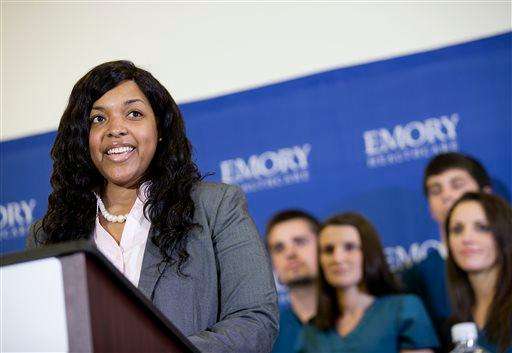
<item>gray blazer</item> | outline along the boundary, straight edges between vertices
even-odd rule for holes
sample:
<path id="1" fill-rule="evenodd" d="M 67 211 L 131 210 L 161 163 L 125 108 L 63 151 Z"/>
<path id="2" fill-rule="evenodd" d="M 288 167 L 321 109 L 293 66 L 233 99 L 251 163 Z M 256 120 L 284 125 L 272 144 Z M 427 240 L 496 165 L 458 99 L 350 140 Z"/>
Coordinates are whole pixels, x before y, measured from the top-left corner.
<path id="1" fill-rule="evenodd" d="M 138 287 L 170 321 L 174 323 L 202 352 L 270 352 L 278 331 L 278 311 L 276 290 L 269 261 L 255 226 L 247 211 L 247 204 L 243 192 L 237 187 L 224 184 L 199 183 L 191 194 L 196 206 L 194 221 L 202 226 L 191 232 L 188 237 L 187 249 L 190 256 L 182 269 L 189 277 L 178 276 L 176 267 L 168 265 L 162 271 L 158 272 L 158 266 L 162 258 L 158 248 L 148 239 L 144 256 Z M 27 243 L 29 247 L 35 246 L 33 234 L 30 234 Z"/>

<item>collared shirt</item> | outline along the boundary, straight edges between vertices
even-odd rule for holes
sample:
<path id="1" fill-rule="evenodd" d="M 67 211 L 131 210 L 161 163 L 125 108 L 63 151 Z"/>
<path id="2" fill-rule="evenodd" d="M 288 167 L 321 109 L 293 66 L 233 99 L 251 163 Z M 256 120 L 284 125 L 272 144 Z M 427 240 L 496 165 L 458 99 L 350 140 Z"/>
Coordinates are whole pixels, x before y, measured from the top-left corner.
<path id="1" fill-rule="evenodd" d="M 148 198 L 145 192 L 145 188 L 141 188 L 142 191 L 136 199 L 134 204 L 127 217 L 119 245 L 115 240 L 103 227 L 100 223 L 98 214 L 96 218 L 94 233 L 93 237 L 96 245 L 101 252 L 111 261 L 114 266 L 130 280 L 134 286 L 137 286 L 139 281 L 144 253 L 151 223 L 144 215 L 143 209 L 145 200 Z"/>

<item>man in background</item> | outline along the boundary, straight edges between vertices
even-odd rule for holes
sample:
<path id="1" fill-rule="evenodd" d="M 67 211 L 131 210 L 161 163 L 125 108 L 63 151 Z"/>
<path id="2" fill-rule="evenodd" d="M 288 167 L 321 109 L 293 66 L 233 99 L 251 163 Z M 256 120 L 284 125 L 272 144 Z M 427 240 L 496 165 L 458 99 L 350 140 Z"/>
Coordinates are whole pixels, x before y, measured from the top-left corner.
<path id="1" fill-rule="evenodd" d="M 280 333 L 274 345 L 273 353 L 293 352 L 295 348 L 297 339 L 303 327 L 316 313 L 316 290 L 315 283 L 318 272 L 317 251 L 317 238 L 319 227 L 317 219 L 308 213 L 300 210 L 283 210 L 272 217 L 266 226 L 266 243 L 271 259 L 274 271 L 279 281 L 289 289 L 289 303 L 280 305 Z"/>
<path id="2" fill-rule="evenodd" d="M 437 155 L 429 161 L 424 173 L 423 187 L 428 203 L 432 219 L 438 224 L 440 239 L 443 244 L 440 251 L 430 251 L 425 259 L 417 263 L 402 273 L 402 279 L 407 290 L 412 292 L 421 297 L 439 334 L 443 331 L 442 326 L 450 314 L 449 294 L 446 285 L 446 271 L 445 267 L 446 249 L 446 237 L 444 229 L 444 222 L 448 212 L 457 199 L 467 192 L 491 192 L 491 182 L 488 174 L 482 165 L 475 158 L 459 153 L 451 152 Z"/>

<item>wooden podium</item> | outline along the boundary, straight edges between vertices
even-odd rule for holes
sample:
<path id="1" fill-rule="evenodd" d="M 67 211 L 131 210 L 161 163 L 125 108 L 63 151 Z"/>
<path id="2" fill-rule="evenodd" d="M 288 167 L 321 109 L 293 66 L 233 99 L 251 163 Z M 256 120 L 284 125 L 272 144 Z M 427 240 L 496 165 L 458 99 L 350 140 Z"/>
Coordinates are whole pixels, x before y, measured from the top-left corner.
<path id="1" fill-rule="evenodd" d="M 99 352 L 199 352 L 188 339 L 175 328 L 169 320 L 163 316 L 141 292 L 135 287 L 97 250 L 87 241 L 72 242 L 8 255 L 0 258 L 1 296 L 1 352 L 16 351 L 22 352 L 37 351 Z"/>

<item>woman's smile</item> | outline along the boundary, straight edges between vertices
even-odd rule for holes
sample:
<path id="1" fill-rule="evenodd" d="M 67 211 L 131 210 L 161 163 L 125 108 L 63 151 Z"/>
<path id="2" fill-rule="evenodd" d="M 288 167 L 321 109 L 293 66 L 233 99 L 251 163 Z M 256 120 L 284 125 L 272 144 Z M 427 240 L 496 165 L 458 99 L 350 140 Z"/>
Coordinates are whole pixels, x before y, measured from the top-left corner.
<path id="1" fill-rule="evenodd" d="M 111 161 L 117 163 L 125 162 L 126 161 L 136 152 L 136 148 L 130 145 L 128 145 L 122 144 L 122 145 L 110 147 L 105 151 L 105 156 Z"/>
<path id="2" fill-rule="evenodd" d="M 156 151 L 158 136 L 156 121 L 152 108 L 148 100 L 134 81 L 125 81 L 107 92 L 94 103 L 90 115 L 91 125 L 89 135 L 89 147 L 92 160 L 96 167 L 108 182 L 119 186 L 130 187 L 136 184 L 146 172 Z"/>

